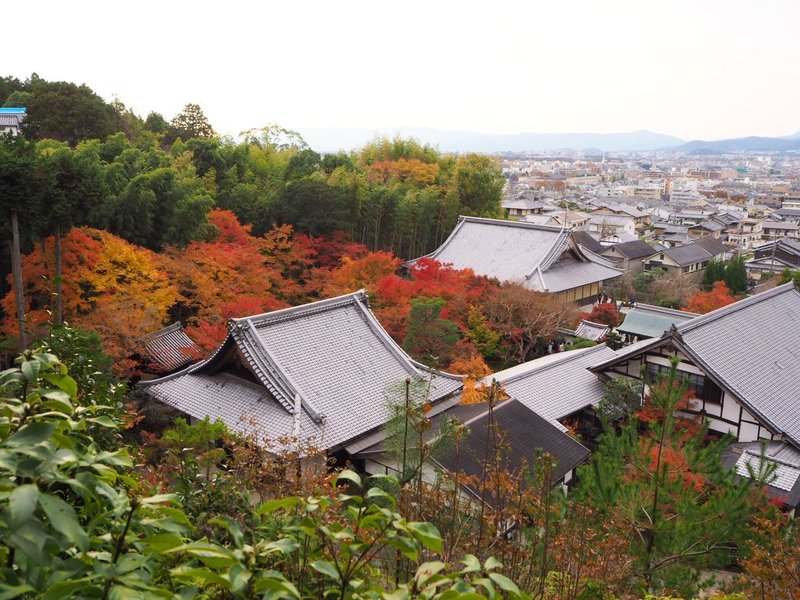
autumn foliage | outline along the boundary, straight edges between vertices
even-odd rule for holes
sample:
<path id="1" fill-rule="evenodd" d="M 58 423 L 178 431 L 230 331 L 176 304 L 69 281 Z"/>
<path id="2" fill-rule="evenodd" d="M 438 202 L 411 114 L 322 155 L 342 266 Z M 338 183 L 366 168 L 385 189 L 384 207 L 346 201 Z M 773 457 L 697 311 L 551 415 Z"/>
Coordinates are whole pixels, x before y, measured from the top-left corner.
<path id="1" fill-rule="evenodd" d="M 611 302 L 596 304 L 590 313 L 586 317 L 587 320 L 595 323 L 599 323 L 607 325 L 610 327 L 617 327 L 622 324 L 624 317 L 618 310 L 615 304 Z"/>
<path id="2" fill-rule="evenodd" d="M 704 314 L 728 305 L 736 301 L 737 297 L 732 294 L 724 281 L 716 281 L 710 291 L 706 292 L 700 290 L 694 293 L 689 299 L 686 306 L 686 310 L 692 312 L 700 314 Z"/>
<path id="3" fill-rule="evenodd" d="M 211 234 L 207 239 L 189 242 L 185 247 L 167 246 L 158 254 L 132 244 L 106 231 L 77 227 L 62 237 L 64 318 L 69 323 L 99 333 L 120 374 L 129 375 L 140 364 L 147 364 L 143 343 L 150 334 L 175 321 L 181 322 L 203 356 L 214 349 L 226 337 L 228 320 L 366 289 L 372 308 L 382 325 L 399 344 L 405 344 L 417 360 L 431 360 L 422 355 L 435 353 L 438 367 L 464 370 L 470 361 L 477 365 L 490 361 L 497 367 L 534 358 L 555 334 L 557 327 L 571 324 L 577 313 L 546 295 L 474 275 L 471 270 L 459 270 L 425 257 L 404 269 L 400 260 L 390 252 L 370 252 L 341 232 L 323 238 L 296 233 L 289 224 L 275 227 L 258 237 L 229 210 L 212 210 L 208 216 Z M 54 306 L 54 239 L 48 238 L 24 259 L 25 291 L 29 328 L 34 333 L 48 323 Z M 431 326 L 414 322 L 411 309 L 422 297 L 441 306 L 434 323 L 447 327 L 447 344 L 434 348 L 407 340 L 411 323 L 427 338 Z M 11 292 L 1 301 L 5 315 L 13 315 L 15 307 Z M 14 336 L 15 320 L 7 316 L 2 323 L 3 333 Z"/>

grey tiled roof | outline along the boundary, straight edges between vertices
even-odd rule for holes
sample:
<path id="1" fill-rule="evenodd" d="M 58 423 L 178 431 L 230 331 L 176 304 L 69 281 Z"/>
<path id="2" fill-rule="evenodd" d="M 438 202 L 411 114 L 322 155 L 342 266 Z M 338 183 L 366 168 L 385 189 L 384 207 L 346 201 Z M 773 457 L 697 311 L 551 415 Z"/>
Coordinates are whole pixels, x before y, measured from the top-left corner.
<path id="1" fill-rule="evenodd" d="M 784 436 L 800 447 L 800 314 L 800 294 L 791 282 L 675 325 L 675 330 L 665 333 L 662 337 L 643 341 L 617 351 L 611 359 L 593 366 L 592 370 L 601 371 L 651 348 L 668 343 L 675 344 L 710 377 L 731 393 L 768 428 Z"/>
<path id="2" fill-rule="evenodd" d="M 640 303 L 627 313 L 623 322 L 616 330 L 643 338 L 649 338 L 660 337 L 675 324 L 694 318 L 698 314 Z"/>
<path id="3" fill-rule="evenodd" d="M 650 256 L 658 252 L 643 240 L 637 240 L 613 245 L 614 250 L 626 258 L 631 259 L 642 258 Z"/>
<path id="4" fill-rule="evenodd" d="M 535 291 L 556 292 L 586 284 L 601 281 L 619 276 L 623 272 L 612 268 L 601 258 L 592 256 L 571 242 L 569 230 L 558 227 L 538 225 L 532 223 L 470 217 L 461 217 L 455 229 L 444 243 L 434 252 L 428 256 L 457 269 L 471 269 L 477 274 L 521 284 Z M 562 256 L 569 247 L 582 256 L 581 260 Z"/>
<path id="5" fill-rule="evenodd" d="M 174 371 L 192 362 L 192 355 L 196 348 L 194 341 L 186 335 L 180 323 L 177 322 L 152 334 L 150 338 L 145 341 L 145 347 L 156 369 L 166 372 Z"/>
<path id="6" fill-rule="evenodd" d="M 689 266 L 696 263 L 701 263 L 709 260 L 715 256 L 700 244 L 694 242 L 664 250 L 663 253 L 671 259 L 681 267 Z"/>
<path id="7" fill-rule="evenodd" d="M 677 325 L 677 330 L 683 343 L 702 364 L 769 426 L 786 435 L 796 444 L 800 443 L 800 294 L 790 282 Z"/>
<path id="8" fill-rule="evenodd" d="M 610 327 L 604 324 L 596 323 L 585 320 L 582 320 L 575 330 L 575 335 L 584 338 L 596 341 L 598 341 L 604 337 L 609 331 Z"/>
<path id="9" fill-rule="evenodd" d="M 490 456 L 499 455 L 503 470 L 522 477 L 526 473 L 533 473 L 538 453 L 543 450 L 555 459 L 556 467 L 552 477 L 553 482 L 557 481 L 588 458 L 589 450 L 519 402 L 512 398 L 496 406 L 492 415 L 497 435 L 488 435 L 490 420 L 488 411 L 466 422 L 470 432 L 459 443 L 458 454 L 452 447 L 436 457 L 437 462 L 451 472 L 461 472 L 480 478 L 483 472 L 483 458 L 488 448 Z M 486 490 L 483 499 L 492 504 L 491 490 Z M 470 488 L 475 495 L 481 497 L 480 489 Z M 500 443 L 495 445 L 495 436 Z"/>
<path id="10" fill-rule="evenodd" d="M 148 383 L 153 385 L 139 384 L 150 396 L 197 419 L 208 417 L 212 420 L 221 419 L 232 430 L 243 435 L 251 435 L 260 441 L 266 440 L 278 444 L 280 439 L 293 436 L 294 427 L 293 416 L 281 407 L 262 386 L 225 373 L 211 375 L 186 373 L 178 377 L 168 377 Z M 322 432 L 318 425 L 306 418 L 300 421 L 302 439 L 320 439 Z"/>
<path id="11" fill-rule="evenodd" d="M 572 231 L 572 236 L 574 241 L 581 246 L 597 254 L 600 254 L 607 248 L 601 244 L 586 231 L 580 230 Z"/>
<path id="12" fill-rule="evenodd" d="M 486 377 L 483 381 L 488 384 L 494 379 L 501 383 L 509 396 L 519 401 L 531 410 L 563 430 L 563 426 L 558 421 L 590 406 L 597 405 L 603 397 L 603 385 L 599 378 L 587 369 L 614 356 L 614 351 L 604 344 L 589 348 L 569 351 L 536 359 Z"/>
<path id="13" fill-rule="evenodd" d="M 775 470 L 772 478 L 765 487 L 765 492 L 772 498 L 779 499 L 791 508 L 796 508 L 800 503 L 800 451 L 785 442 L 770 442 L 765 444 L 764 468 L 773 467 Z M 733 469 L 740 478 L 750 478 L 750 471 L 747 467 L 748 464 L 755 475 L 759 474 L 762 467 L 761 454 L 762 442 L 733 443 L 724 451 L 722 459 L 724 467 Z"/>
<path id="14" fill-rule="evenodd" d="M 383 425 L 388 415 L 387 403 L 392 395 L 399 395 L 405 378 L 421 382 L 427 379 L 427 369 L 410 359 L 382 328 L 368 308 L 365 292 L 361 291 L 336 298 L 231 321 L 229 337 L 215 353 L 205 361 L 172 376 L 139 384 L 147 393 L 177 408 L 188 404 L 181 391 L 184 386 L 193 387 L 193 376 L 216 373 L 232 360 L 233 350 L 241 357 L 244 366 L 261 387 L 264 410 L 286 414 L 275 431 L 267 429 L 265 434 L 271 437 L 285 435 L 285 422 L 294 418 L 298 399 L 302 409 L 298 416 L 301 429 L 316 436 L 315 443 L 322 448 L 333 448 Z M 461 378 L 433 371 L 430 395 L 431 402 L 441 400 L 461 387 Z M 218 399 L 206 399 L 208 413 L 219 410 Z M 222 418 L 232 427 L 240 416 L 235 411 Z M 203 412 L 196 403 L 190 406 L 196 412 Z M 266 424 L 279 423 L 273 419 L 268 419 Z"/>

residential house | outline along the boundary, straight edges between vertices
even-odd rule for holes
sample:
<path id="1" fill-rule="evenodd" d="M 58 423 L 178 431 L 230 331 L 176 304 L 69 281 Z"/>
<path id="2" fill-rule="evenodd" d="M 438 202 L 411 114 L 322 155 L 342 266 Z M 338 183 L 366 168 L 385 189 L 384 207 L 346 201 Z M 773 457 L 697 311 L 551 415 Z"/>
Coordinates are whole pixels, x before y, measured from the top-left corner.
<path id="1" fill-rule="evenodd" d="M 783 221 L 763 221 L 763 237 L 769 240 L 775 240 L 781 238 L 796 238 L 800 237 L 800 226 L 797 222 Z"/>
<path id="2" fill-rule="evenodd" d="M 703 270 L 707 267 L 710 260 L 719 257 L 724 258 L 729 251 L 728 247 L 715 238 L 703 238 L 687 244 L 662 250 L 660 253 L 643 260 L 644 271 L 649 271 L 660 268 L 666 270 L 679 269 L 685 273 L 691 273 Z"/>
<path id="3" fill-rule="evenodd" d="M 687 230 L 689 236 L 692 238 L 713 237 L 719 239 L 724 228 L 724 226 L 712 219 L 706 219 L 694 225 L 690 225 Z"/>
<path id="4" fill-rule="evenodd" d="M 362 438 L 381 431 L 389 416 L 388 403 L 403 397 L 403 385 L 407 379 L 429 389 L 430 414 L 434 415 L 458 403 L 457 393 L 462 387 L 461 378 L 427 368 L 411 359 L 387 334 L 369 309 L 364 290 L 344 296 L 230 321 L 228 336 L 216 351 L 203 361 L 168 376 L 138 384 L 139 388 L 153 399 L 173 407 L 194 419 L 221 419 L 231 430 L 285 447 L 317 447 L 342 460 L 350 459 Z"/>
<path id="5" fill-rule="evenodd" d="M 627 272 L 638 273 L 642 272 L 644 269 L 643 261 L 658 253 L 653 247 L 641 240 L 627 242 L 618 244 L 605 248 L 600 255 L 613 261 L 615 266 Z"/>
<path id="6" fill-rule="evenodd" d="M 427 256 L 457 269 L 471 269 L 477 274 L 519 284 L 531 290 L 555 294 L 564 302 L 591 303 L 596 299 L 603 282 L 620 276 L 623 272 L 612 267 L 610 262 L 579 245 L 565 228 L 539 225 L 530 223 L 462 216 L 452 233 L 439 248 Z M 406 267 L 416 261 L 408 261 Z"/>
<path id="7" fill-rule="evenodd" d="M 557 464 L 551 483 L 568 485 L 573 481 L 575 469 L 589 456 L 588 450 L 569 436 L 565 424 L 591 412 L 603 398 L 603 382 L 586 368 L 615 356 L 614 352 L 604 344 L 593 347 L 548 355 L 485 377 L 481 383 L 486 386 L 499 383 L 509 398 L 490 411 L 488 404 L 457 404 L 431 418 L 431 426 L 425 434 L 429 440 L 436 432 L 443 417 L 454 418 L 469 427 L 469 434 L 459 445 L 458 454 L 451 449 L 436 457 L 439 467 L 452 471 L 462 471 L 470 475 L 482 476 L 482 465 L 471 457 L 482 456 L 486 447 L 487 433 L 490 421 L 505 439 L 506 454 L 503 465 L 510 471 L 517 472 L 524 465 L 533 467 L 538 452 L 542 450 L 553 456 Z M 369 473 L 389 473 L 398 469 L 396 456 L 387 450 L 383 437 L 365 437 L 354 455 L 355 460 L 362 461 Z M 477 490 L 469 488 L 467 492 L 478 498 Z M 426 479 L 434 475 L 427 472 Z"/>
<path id="8" fill-rule="evenodd" d="M 528 192 L 524 192 L 502 203 L 502 208 L 506 210 L 507 217 L 520 219 L 529 215 L 541 214 L 546 205 L 540 201 L 538 197 Z"/>
<path id="9" fill-rule="evenodd" d="M 592 214 L 586 226 L 586 230 L 591 234 L 601 239 L 624 233 L 635 237 L 636 232 L 634 219 L 628 216 L 623 216 L 600 214 Z"/>
<path id="10" fill-rule="evenodd" d="M 577 229 L 583 229 L 587 224 L 590 216 L 585 213 L 577 211 L 569 211 L 557 210 L 541 215 L 531 215 L 523 219 L 527 222 L 538 224 Z"/>
<path id="11" fill-rule="evenodd" d="M 733 246 L 744 249 L 749 249 L 756 245 L 762 240 L 763 230 L 763 225 L 762 220 L 747 218 L 738 221 L 735 226 L 726 228 L 725 233 L 728 243 Z"/>
<path id="12" fill-rule="evenodd" d="M 617 203 L 606 203 L 591 211 L 590 215 L 607 215 L 629 217 L 634 220 L 636 230 L 641 231 L 651 224 L 651 215 L 635 207 L 629 206 L 625 204 Z"/>
<path id="13" fill-rule="evenodd" d="M 800 270 L 800 240 L 786 237 L 778 239 L 755 249 L 755 257 L 745 262 L 748 278 L 757 281 L 761 279 L 764 273 L 779 273 L 786 269 L 793 270 Z"/>

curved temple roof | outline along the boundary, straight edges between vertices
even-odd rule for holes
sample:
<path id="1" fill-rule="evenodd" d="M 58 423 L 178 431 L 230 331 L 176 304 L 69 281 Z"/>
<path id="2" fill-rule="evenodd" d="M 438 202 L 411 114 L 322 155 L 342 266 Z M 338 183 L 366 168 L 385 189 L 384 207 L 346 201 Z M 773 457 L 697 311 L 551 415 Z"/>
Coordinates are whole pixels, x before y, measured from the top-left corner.
<path id="1" fill-rule="evenodd" d="M 400 389 L 405 380 L 422 381 L 431 378 L 430 400 L 435 403 L 461 388 L 459 377 L 432 370 L 412 360 L 388 335 L 369 309 L 364 290 L 352 294 L 245 318 L 230 320 L 228 338 L 209 358 L 174 375 L 138 384 L 149 395 L 196 418 L 208 416 L 221 419 L 234 429 L 251 432 L 274 441 L 281 437 L 294 435 L 323 448 L 333 448 L 382 426 L 388 415 L 387 400 Z M 240 364 L 239 371 L 230 367 Z"/>
<path id="2" fill-rule="evenodd" d="M 532 223 L 462 216 L 452 233 L 439 248 L 427 256 L 456 269 L 472 269 L 476 274 L 520 284 L 535 291 L 546 292 L 557 292 L 588 284 L 618 277 L 623 272 L 614 268 L 605 260 L 593 254 L 572 241 L 569 229 Z M 405 265 L 412 265 L 415 261 L 410 261 Z"/>

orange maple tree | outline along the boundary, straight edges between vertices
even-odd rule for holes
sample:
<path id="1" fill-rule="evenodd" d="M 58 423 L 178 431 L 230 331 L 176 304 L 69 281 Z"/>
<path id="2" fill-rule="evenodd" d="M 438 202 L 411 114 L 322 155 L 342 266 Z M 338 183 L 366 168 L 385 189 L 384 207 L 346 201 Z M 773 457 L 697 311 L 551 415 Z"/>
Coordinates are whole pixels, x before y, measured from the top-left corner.
<path id="1" fill-rule="evenodd" d="M 685 307 L 687 311 L 704 314 L 728 305 L 736 301 L 737 297 L 732 294 L 724 281 L 718 281 L 713 284 L 712 290 L 706 292 L 699 290 L 690 297 Z"/>

